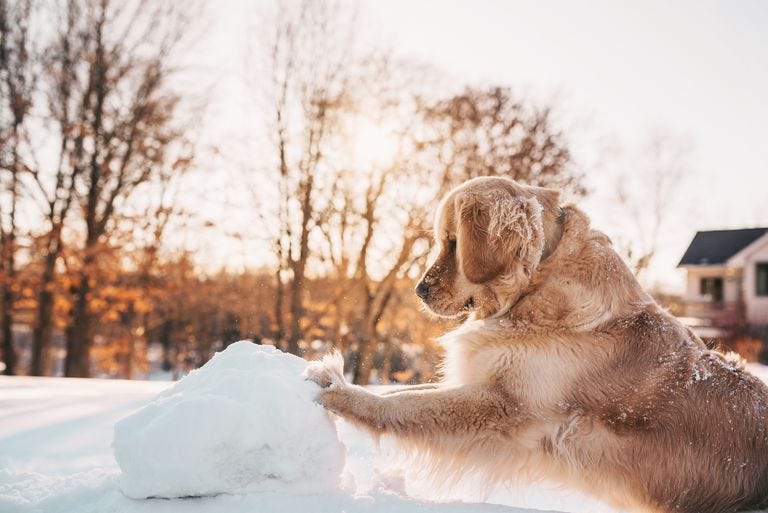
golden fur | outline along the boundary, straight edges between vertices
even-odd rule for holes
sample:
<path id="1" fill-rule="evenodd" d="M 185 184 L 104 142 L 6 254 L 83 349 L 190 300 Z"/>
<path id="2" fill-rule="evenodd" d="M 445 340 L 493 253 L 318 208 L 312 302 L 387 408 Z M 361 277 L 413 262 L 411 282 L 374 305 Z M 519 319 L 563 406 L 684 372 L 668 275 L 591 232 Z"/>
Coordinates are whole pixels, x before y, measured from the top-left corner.
<path id="1" fill-rule="evenodd" d="M 574 206 L 560 207 L 557 191 L 525 186 L 503 178 L 477 178 L 454 189 L 441 203 L 435 225 L 435 241 L 442 250 L 416 290 L 429 309 L 441 317 L 469 316 L 461 326 L 441 338 L 446 351 L 443 382 L 379 396 L 344 381 L 338 355 L 310 364 L 306 375 L 325 387 L 318 399 L 328 409 L 376 434 L 390 434 L 421 453 L 435 476 L 447 481 L 477 470 L 493 483 L 524 477 L 552 479 L 585 491 L 615 506 L 633 511 L 707 513 L 740 511 L 768 506 L 768 387 L 743 369 L 737 358 L 706 349 L 701 340 L 660 307 L 640 287 L 605 235 L 590 228 L 586 215 Z"/>

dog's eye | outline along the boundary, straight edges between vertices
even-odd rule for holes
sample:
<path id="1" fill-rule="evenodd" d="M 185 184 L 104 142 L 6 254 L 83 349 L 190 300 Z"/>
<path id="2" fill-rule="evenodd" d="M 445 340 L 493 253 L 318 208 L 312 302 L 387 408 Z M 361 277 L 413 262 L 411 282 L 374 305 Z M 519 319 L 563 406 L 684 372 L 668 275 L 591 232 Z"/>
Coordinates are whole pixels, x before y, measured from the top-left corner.
<path id="1" fill-rule="evenodd" d="M 449 251 L 452 253 L 455 253 L 456 249 L 457 242 L 456 239 L 449 239 L 448 242 Z"/>

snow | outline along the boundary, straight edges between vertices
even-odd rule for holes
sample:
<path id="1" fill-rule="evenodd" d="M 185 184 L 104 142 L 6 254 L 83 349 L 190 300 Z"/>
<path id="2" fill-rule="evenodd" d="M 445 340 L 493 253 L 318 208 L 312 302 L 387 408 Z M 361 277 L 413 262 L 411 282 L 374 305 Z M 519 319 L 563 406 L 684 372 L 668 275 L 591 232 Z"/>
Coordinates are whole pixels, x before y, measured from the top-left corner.
<path id="1" fill-rule="evenodd" d="M 216 355 L 200 369 L 192 372 L 139 411 L 115 424 L 113 448 L 116 460 L 122 471 L 121 488 L 129 498 L 161 497 L 168 498 L 211 495 L 286 488 L 305 492 L 332 489 L 338 486 L 344 465 L 344 450 L 328 413 L 313 400 L 320 388 L 302 377 L 306 364 L 303 359 L 280 351 L 273 346 L 262 346 L 241 340 Z"/>
<path id="2" fill-rule="evenodd" d="M 613 510 L 573 492 L 542 484 L 513 489 L 501 488 L 486 496 L 480 494 L 470 479 L 447 492 L 438 492 L 418 477 L 413 469 L 399 461 L 394 446 L 383 442 L 379 449 L 367 435 L 341 420 L 336 419 L 338 437 L 346 448 L 346 459 L 340 482 L 332 486 L 328 482 L 314 491 L 295 489 L 290 485 L 265 480 L 261 489 L 222 493 L 216 496 L 180 499 L 130 499 L 122 491 L 122 473 L 111 448 L 115 423 L 162 397 L 168 400 L 179 383 L 57 378 L 0 377 L 0 513 L 89 513 L 118 511 L 124 513 L 265 513 L 292 511 L 326 513 L 405 513 L 427 511 L 438 513 L 531 513 L 537 510 L 556 510 L 577 513 L 607 513 Z M 768 380 L 768 367 L 751 365 L 749 370 Z M 279 433 L 283 427 L 273 425 L 271 416 L 261 417 Z M 190 398 L 196 395 L 185 387 L 184 396 Z M 198 447 L 186 447 L 188 451 L 200 452 Z M 193 422 L 209 422 L 201 416 Z M 330 476 L 318 475 L 320 481 Z"/>

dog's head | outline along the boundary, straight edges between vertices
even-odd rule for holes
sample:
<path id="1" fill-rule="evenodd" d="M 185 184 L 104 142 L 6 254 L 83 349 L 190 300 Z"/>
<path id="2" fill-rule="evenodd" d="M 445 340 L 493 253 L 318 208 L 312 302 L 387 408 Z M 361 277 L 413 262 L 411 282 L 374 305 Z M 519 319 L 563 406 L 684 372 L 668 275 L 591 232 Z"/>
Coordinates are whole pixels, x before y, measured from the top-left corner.
<path id="1" fill-rule="evenodd" d="M 553 190 L 522 185 L 506 178 L 494 177 L 483 177 L 469 180 L 449 193 L 440 203 L 434 227 L 434 239 L 440 250 L 438 256 L 417 285 L 416 293 L 430 310 L 439 316 L 457 317 L 475 310 L 480 318 L 509 308 L 517 301 L 530 280 L 532 272 L 540 262 L 556 225 L 558 212 L 559 193 Z"/>

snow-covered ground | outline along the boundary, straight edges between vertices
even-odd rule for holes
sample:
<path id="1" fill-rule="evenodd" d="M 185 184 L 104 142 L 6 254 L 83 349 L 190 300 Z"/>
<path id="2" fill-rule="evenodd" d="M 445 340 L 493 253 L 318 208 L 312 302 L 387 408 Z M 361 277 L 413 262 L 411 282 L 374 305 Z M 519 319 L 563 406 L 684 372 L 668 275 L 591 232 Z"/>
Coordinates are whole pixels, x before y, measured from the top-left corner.
<path id="1" fill-rule="evenodd" d="M 316 491 L 296 491 L 290 488 L 221 494 L 213 497 L 177 499 L 130 499 L 121 490 L 121 473 L 111 446 L 115 422 L 142 408 L 174 383 L 50 378 L 0 377 L 0 512 L 71 513 L 104 512 L 149 513 L 203 513 L 207 512 L 262 513 L 293 511 L 341 513 L 416 512 L 425 511 L 459 513 L 514 513 L 550 510 L 573 512 L 607 513 L 611 510 L 576 493 L 543 485 L 512 489 L 498 489 L 487 497 L 474 490 L 470 482 L 459 488 L 438 492 L 417 477 L 412 469 L 403 470 L 397 460 L 395 447 L 385 444 L 377 449 L 366 434 L 341 421 L 336 424 L 339 438 L 346 447 L 346 464 L 341 476 L 341 484 Z M 768 379 L 768 367 L 752 366 L 753 371 Z"/>

